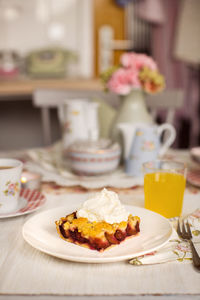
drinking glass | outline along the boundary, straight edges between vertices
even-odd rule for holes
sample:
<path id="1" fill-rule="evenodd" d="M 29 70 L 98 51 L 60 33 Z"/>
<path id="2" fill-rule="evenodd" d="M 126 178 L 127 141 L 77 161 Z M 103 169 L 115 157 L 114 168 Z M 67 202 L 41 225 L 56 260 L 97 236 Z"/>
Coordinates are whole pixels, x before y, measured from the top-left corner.
<path id="1" fill-rule="evenodd" d="M 145 208 L 151 210 L 160 214 L 168 218 L 176 217 L 181 215 L 183 203 L 183 199 L 186 181 L 186 168 L 185 164 L 180 162 L 159 160 L 143 163 L 144 177 L 144 184 L 145 204 Z"/>

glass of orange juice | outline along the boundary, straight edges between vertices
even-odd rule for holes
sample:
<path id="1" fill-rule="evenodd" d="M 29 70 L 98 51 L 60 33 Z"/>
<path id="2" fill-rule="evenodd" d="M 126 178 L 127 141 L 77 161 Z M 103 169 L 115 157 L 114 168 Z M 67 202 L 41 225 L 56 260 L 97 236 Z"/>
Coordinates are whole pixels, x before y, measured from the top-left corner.
<path id="1" fill-rule="evenodd" d="M 168 218 L 176 217 L 181 215 L 183 203 L 183 199 L 186 181 L 186 169 L 185 164 L 180 162 L 159 160 L 143 163 L 144 175 L 144 184 L 145 204 L 145 208 L 151 210 L 160 214 Z"/>

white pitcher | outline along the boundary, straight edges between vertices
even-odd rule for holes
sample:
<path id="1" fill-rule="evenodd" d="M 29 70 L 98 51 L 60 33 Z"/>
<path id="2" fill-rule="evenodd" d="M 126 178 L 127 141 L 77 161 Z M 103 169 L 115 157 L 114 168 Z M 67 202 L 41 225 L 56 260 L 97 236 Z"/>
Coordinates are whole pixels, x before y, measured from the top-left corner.
<path id="1" fill-rule="evenodd" d="M 160 156 L 163 156 L 175 140 L 176 134 L 175 128 L 170 124 L 154 125 L 140 124 L 122 123 L 118 125 L 121 131 L 124 139 L 125 152 L 124 150 L 125 158 L 125 169 L 128 174 L 135 176 L 142 176 L 142 165 L 144 162 L 151 161 L 156 159 Z M 167 139 L 162 144 L 161 137 L 164 132 L 168 132 Z"/>
<path id="2" fill-rule="evenodd" d="M 62 139 L 63 143 L 63 149 L 67 149 L 69 145 L 78 140 L 86 140 L 88 139 L 97 140 L 99 136 L 98 115 L 98 104 L 89 101 L 84 99 L 72 99 L 70 100 L 65 100 L 63 105 L 59 108 L 59 118 L 61 122 L 63 131 Z"/>

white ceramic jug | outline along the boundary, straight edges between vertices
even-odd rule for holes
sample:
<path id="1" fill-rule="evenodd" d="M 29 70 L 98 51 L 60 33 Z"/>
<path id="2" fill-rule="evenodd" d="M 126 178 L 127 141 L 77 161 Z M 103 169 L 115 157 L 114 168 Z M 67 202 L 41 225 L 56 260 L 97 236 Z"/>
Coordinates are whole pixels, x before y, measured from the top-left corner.
<path id="1" fill-rule="evenodd" d="M 73 99 L 69 100 L 65 100 L 63 105 L 59 108 L 59 118 L 61 122 L 63 131 L 62 139 L 63 141 L 63 149 L 67 149 L 69 145 L 78 140 L 86 140 L 88 139 L 93 140 L 97 140 L 99 136 L 98 113 L 98 104 L 89 101 L 84 99 Z"/>
<path id="2" fill-rule="evenodd" d="M 136 176 L 142 176 L 142 165 L 144 162 L 151 161 L 156 159 L 160 156 L 164 155 L 174 141 L 176 136 L 176 132 L 174 127 L 170 124 L 154 125 L 140 124 L 134 125 L 130 123 L 122 123 L 118 125 L 121 131 L 124 139 L 125 153 L 125 162 L 126 166 L 125 169 L 128 174 Z M 167 139 L 162 144 L 161 137 L 163 132 L 168 132 Z"/>
<path id="3" fill-rule="evenodd" d="M 159 146 L 157 145 L 159 155 L 162 156 L 164 155 L 174 141 L 176 136 L 176 131 L 174 127 L 171 124 L 165 123 L 161 125 L 151 125 L 143 123 L 134 123 L 136 124 L 128 123 L 121 123 L 117 125 L 123 136 L 124 150 L 124 159 L 126 160 L 130 156 L 131 146 L 135 138 L 136 132 L 137 130 L 141 129 L 142 133 L 143 131 L 142 137 L 144 140 L 144 137 L 151 140 L 153 135 L 154 139 L 159 140 L 161 135 L 164 131 L 168 131 L 170 133 L 169 134 L 166 141 Z"/>

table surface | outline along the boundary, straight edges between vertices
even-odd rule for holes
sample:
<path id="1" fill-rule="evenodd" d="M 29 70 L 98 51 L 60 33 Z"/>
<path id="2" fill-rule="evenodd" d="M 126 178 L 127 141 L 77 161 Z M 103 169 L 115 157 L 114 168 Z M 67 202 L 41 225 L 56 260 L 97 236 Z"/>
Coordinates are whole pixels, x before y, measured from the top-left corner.
<path id="1" fill-rule="evenodd" d="M 184 299 L 200 299 L 200 274 L 195 270 L 190 262 L 172 262 L 161 264 L 138 266 L 133 266 L 126 261 L 113 263 L 101 264 L 76 263 L 60 259 L 41 252 L 30 246 L 22 237 L 22 228 L 24 223 L 34 215 L 47 209 L 65 205 L 72 202 L 78 205 L 87 198 L 90 193 L 80 190 L 78 194 L 72 190 L 63 190 L 55 193 L 44 184 L 42 187 L 47 199 L 46 204 L 37 212 L 31 214 L 18 217 L 4 219 L 0 219 L 0 299 L 55 299 L 56 296 L 60 300 L 68 295 L 68 299 L 86 299 L 88 295 L 92 299 L 105 299 L 108 295 L 110 299 L 132 299 L 132 297 L 139 300 L 143 299 L 154 299 L 155 294 L 157 298 L 175 300 Z M 135 189 L 120 191 L 120 199 L 124 204 L 143 206 L 144 200 L 143 189 Z M 187 189 L 185 194 L 183 211 L 187 214 L 200 206 L 200 193 L 198 189 Z"/>
<path id="2" fill-rule="evenodd" d="M 0 97 L 5 96 L 20 96 L 24 95 L 27 96 L 32 95 L 33 91 L 38 88 L 72 89 L 95 90 L 102 90 L 102 83 L 97 79 L 85 79 L 81 78 L 73 79 L 69 78 L 57 79 L 38 79 L 24 78 L 20 78 L 22 79 L 8 80 L 0 80 Z"/>

